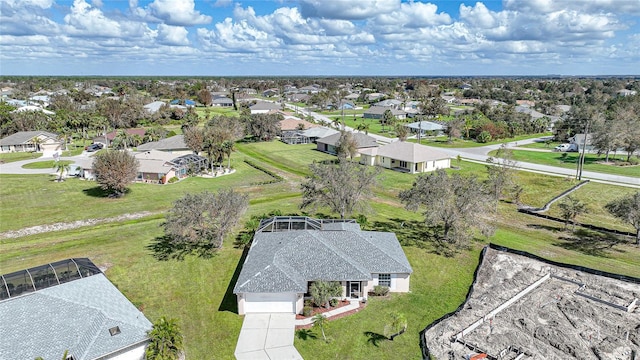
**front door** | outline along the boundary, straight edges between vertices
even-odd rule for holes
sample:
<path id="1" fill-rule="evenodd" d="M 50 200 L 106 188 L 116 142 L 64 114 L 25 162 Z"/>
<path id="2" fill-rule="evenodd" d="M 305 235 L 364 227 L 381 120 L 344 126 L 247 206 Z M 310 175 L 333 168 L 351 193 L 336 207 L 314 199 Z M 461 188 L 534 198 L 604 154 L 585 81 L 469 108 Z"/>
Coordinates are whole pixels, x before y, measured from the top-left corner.
<path id="1" fill-rule="evenodd" d="M 349 294 L 351 298 L 356 298 L 354 299 L 360 298 L 360 282 L 349 282 Z"/>

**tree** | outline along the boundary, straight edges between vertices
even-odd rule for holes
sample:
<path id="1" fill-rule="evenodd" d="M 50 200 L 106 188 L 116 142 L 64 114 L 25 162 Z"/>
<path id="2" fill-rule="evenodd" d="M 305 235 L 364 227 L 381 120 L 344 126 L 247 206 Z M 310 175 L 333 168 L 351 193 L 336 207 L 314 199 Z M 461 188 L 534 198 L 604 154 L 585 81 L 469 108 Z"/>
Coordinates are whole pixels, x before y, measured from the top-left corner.
<path id="1" fill-rule="evenodd" d="M 370 127 L 369 123 L 363 121 L 356 126 L 356 130 L 363 132 L 367 135 L 370 128 Z"/>
<path id="2" fill-rule="evenodd" d="M 415 211 L 422 210 L 425 217 L 425 224 L 442 229 L 441 239 L 445 242 L 460 247 L 465 247 L 473 234 L 472 230 L 476 229 L 486 236 L 490 235 L 493 230 L 489 223 L 494 212 L 494 199 L 486 193 L 481 183 L 474 177 L 467 177 L 456 174 L 449 176 L 444 170 L 440 169 L 432 173 L 420 175 L 414 182 L 412 188 L 400 192 L 399 197 L 407 209 Z"/>
<path id="3" fill-rule="evenodd" d="M 342 288 L 340 283 L 336 281 L 314 281 L 311 285 L 309 290 L 311 297 L 313 301 L 318 307 L 323 306 L 329 308 L 330 303 L 329 301 L 331 298 L 340 296 L 342 293 Z"/>
<path id="4" fill-rule="evenodd" d="M 377 176 L 380 172 L 380 168 L 369 168 L 350 161 L 339 161 L 338 165 L 330 164 L 320 164 L 314 163 L 309 166 L 311 174 L 307 176 L 307 180 L 301 184 L 303 199 L 300 207 L 303 209 L 311 207 L 326 206 L 339 215 L 341 219 L 351 215 L 356 208 L 363 208 L 367 197 L 372 193 L 372 189 L 375 185 Z"/>
<path id="5" fill-rule="evenodd" d="M 572 231 L 575 230 L 575 225 L 577 216 L 587 212 L 586 205 L 576 198 L 570 195 L 569 194 L 559 205 L 562 217 L 565 221 L 565 230 L 570 220 L 572 224 Z"/>
<path id="6" fill-rule="evenodd" d="M 448 142 L 452 142 L 454 137 L 455 138 L 459 138 L 461 134 L 461 129 L 462 123 L 460 119 L 455 119 L 448 122 L 445 128 L 445 132 L 448 136 Z"/>
<path id="7" fill-rule="evenodd" d="M 247 196 L 235 192 L 230 189 L 218 191 L 217 195 L 206 191 L 198 194 L 188 193 L 174 202 L 173 206 L 169 211 L 163 224 L 166 235 L 173 244 L 191 247 L 196 247 L 211 250 L 221 248 L 224 238 L 237 223 L 248 207 L 248 200 Z"/>
<path id="8" fill-rule="evenodd" d="M 385 132 L 384 127 L 386 126 L 384 125 L 392 126 L 395 120 L 395 118 L 391 110 L 389 109 L 388 109 L 384 111 L 380 120 L 380 122 L 382 126 L 382 132 Z"/>
<path id="9" fill-rule="evenodd" d="M 93 162 L 93 169 L 97 183 L 101 186 L 102 189 L 109 193 L 109 197 L 120 197 L 124 195 L 128 184 L 134 181 L 138 172 L 139 162 L 132 154 L 126 151 L 114 150 L 106 150 L 98 153 Z"/>
<path id="10" fill-rule="evenodd" d="M 351 159 L 353 159 L 357 153 L 357 142 L 355 138 L 351 132 L 346 131 L 342 131 L 340 137 L 336 143 L 336 152 L 337 156 L 341 159 L 345 159 L 348 157 Z"/>
<path id="11" fill-rule="evenodd" d="M 184 132 L 184 141 L 188 148 L 192 150 L 195 154 L 199 154 L 203 150 L 204 140 L 205 134 L 203 128 L 193 127 L 187 127 Z"/>
<path id="12" fill-rule="evenodd" d="M 68 163 L 63 161 L 56 161 L 55 160 L 54 167 L 53 167 L 58 174 L 59 172 L 58 182 L 62 182 L 63 180 L 63 176 L 64 172 L 68 172 L 70 171 L 70 167 Z"/>
<path id="13" fill-rule="evenodd" d="M 497 203 L 503 195 L 506 189 L 511 188 L 514 184 L 514 179 L 515 167 L 517 163 L 513 158 L 513 154 L 511 150 L 506 147 L 506 144 L 502 144 L 495 157 L 486 158 L 488 178 L 486 182 L 490 191 L 493 195 Z"/>
<path id="14" fill-rule="evenodd" d="M 398 312 L 394 312 L 390 314 L 389 323 L 385 327 L 384 333 L 386 337 L 387 337 L 392 341 L 394 336 L 401 333 L 405 331 L 407 327 L 407 320 L 405 315 Z"/>
<path id="15" fill-rule="evenodd" d="M 172 360 L 179 359 L 183 349 L 183 338 L 180 327 L 175 319 L 167 319 L 164 317 L 160 317 L 153 325 L 152 330 L 148 331 L 149 343 L 145 352 L 145 358 L 149 360 Z"/>
<path id="16" fill-rule="evenodd" d="M 405 125 L 401 124 L 396 124 L 395 129 L 396 134 L 399 140 L 402 141 L 406 141 L 407 137 L 408 139 L 409 132 L 408 128 Z"/>
<path id="17" fill-rule="evenodd" d="M 614 200 L 605 205 L 605 209 L 611 214 L 619 219 L 632 225 L 636 230 L 636 245 L 640 245 L 640 191 L 637 191 L 636 193 Z"/>
<path id="18" fill-rule="evenodd" d="M 319 327 L 321 331 L 324 341 L 327 342 L 327 338 L 325 334 L 325 329 L 328 325 L 328 320 L 323 314 L 319 313 L 312 317 L 313 325 L 315 327 Z"/>

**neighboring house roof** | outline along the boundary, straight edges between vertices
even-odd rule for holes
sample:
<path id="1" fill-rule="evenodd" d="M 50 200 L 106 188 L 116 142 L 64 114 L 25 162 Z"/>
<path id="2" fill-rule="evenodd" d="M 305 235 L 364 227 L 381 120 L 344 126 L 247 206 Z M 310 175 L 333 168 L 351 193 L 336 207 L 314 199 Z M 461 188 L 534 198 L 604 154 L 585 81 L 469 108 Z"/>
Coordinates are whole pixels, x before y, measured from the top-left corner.
<path id="1" fill-rule="evenodd" d="M 362 153 L 367 155 L 388 157 L 396 160 L 416 163 L 439 160 L 450 158 L 450 155 L 446 153 L 427 146 L 422 145 L 410 142 L 396 141 L 376 148 L 363 150 Z"/>
<path id="2" fill-rule="evenodd" d="M 384 107 L 391 107 L 400 105 L 402 102 L 398 100 L 394 99 L 387 99 L 374 104 L 375 106 Z"/>
<path id="3" fill-rule="evenodd" d="M 578 144 L 578 145 L 582 146 L 584 144 L 585 138 L 585 134 L 575 134 L 573 137 L 569 138 L 570 143 Z M 592 134 L 588 134 L 586 139 L 586 143 L 587 145 L 591 145 L 592 141 Z"/>
<path id="4" fill-rule="evenodd" d="M 137 147 L 137 151 L 160 150 L 158 151 L 166 150 L 187 150 L 189 149 L 184 140 L 184 135 L 176 135 L 171 137 L 143 144 Z"/>
<path id="5" fill-rule="evenodd" d="M 33 138 L 40 136 L 42 136 L 58 141 L 58 135 L 56 134 L 44 131 L 24 131 L 22 132 L 18 132 L 8 136 L 0 140 L 0 145 L 3 146 L 18 145 L 32 143 Z"/>
<path id="6" fill-rule="evenodd" d="M 292 117 L 288 117 L 278 122 L 280 123 L 280 127 L 282 131 L 297 130 L 299 125 L 302 124 L 304 125 L 304 129 L 309 129 L 314 127 L 318 127 L 319 125 L 314 124 L 307 121 L 306 120 L 298 119 Z"/>
<path id="7" fill-rule="evenodd" d="M 294 230 L 274 232 L 257 232 L 234 289 L 234 293 L 264 292 L 268 293 L 285 292 L 306 292 L 309 281 L 323 280 L 330 281 L 343 281 L 372 280 L 372 273 L 412 273 L 412 269 L 394 233 L 386 232 L 362 231 L 356 223 L 342 228 L 333 224 L 330 229 L 316 230 Z"/>
<path id="8" fill-rule="evenodd" d="M 171 105 L 184 105 L 190 107 L 192 107 L 196 105 L 196 102 L 192 100 L 188 99 L 175 99 L 170 102 Z"/>
<path id="9" fill-rule="evenodd" d="M 150 151 L 139 152 L 134 154 L 134 157 L 139 160 L 160 160 L 165 162 L 169 162 L 178 156 L 167 152 L 155 150 L 148 150 Z"/>
<path id="10" fill-rule="evenodd" d="M 430 131 L 440 131 L 444 130 L 444 126 L 443 125 L 428 121 L 418 121 L 420 122 L 416 122 L 405 125 L 410 128 L 415 130 Z"/>
<path id="11" fill-rule="evenodd" d="M 212 101 L 213 106 L 214 105 L 221 104 L 229 105 L 227 104 L 233 104 L 233 100 L 227 97 L 220 97 L 222 98 L 217 98 Z"/>
<path id="12" fill-rule="evenodd" d="M 0 301 L 0 333 L 2 337 L 0 344 L 0 359 L 33 359 L 40 356 L 46 359 L 58 359 L 65 350 L 77 360 L 95 359 L 148 341 L 147 331 L 151 330 L 153 324 L 91 263 L 93 269 L 89 276 L 82 270 L 75 272 L 76 266 L 72 261 L 68 259 L 76 279 L 58 284 L 56 277 L 60 278 L 63 273 L 55 275 L 49 270 L 44 270 L 52 275 L 55 285 L 26 293 Z M 110 329 L 118 327 L 119 333 L 111 335 Z M 5 279 L 9 277 L 13 274 L 4 274 Z M 50 264 L 53 267 L 62 262 Z M 79 261 L 89 259 L 72 259 Z M 37 267 L 41 272 L 43 267 Z M 33 267 L 30 272 L 37 270 Z"/>
<path id="13" fill-rule="evenodd" d="M 375 138 L 372 137 L 365 134 L 359 133 L 352 133 L 352 135 L 355 140 L 357 144 L 357 148 L 377 147 L 378 145 Z M 329 145 L 335 146 L 340 139 L 341 133 L 337 131 L 337 133 L 321 138 L 316 141 L 319 143 L 323 143 Z"/>
<path id="14" fill-rule="evenodd" d="M 34 111 L 39 111 L 47 115 L 54 115 L 55 113 L 51 111 L 47 110 L 44 109 L 38 106 L 32 105 L 28 105 L 19 108 L 11 112 L 15 112 Z"/>
<path id="15" fill-rule="evenodd" d="M 390 110 L 393 116 L 407 115 L 406 114 L 406 112 L 402 110 L 398 110 L 394 108 L 383 107 L 379 106 L 372 106 L 363 113 L 366 114 L 383 115 L 385 111 Z"/>
<path id="16" fill-rule="evenodd" d="M 353 94 L 346 95 L 344 98 L 348 100 L 356 100 L 358 99 L 360 95 L 355 93 L 351 93 Z"/>
<path id="17" fill-rule="evenodd" d="M 269 102 L 257 102 L 257 103 L 251 106 L 250 109 L 252 111 L 277 110 L 281 110 L 282 106 L 278 104 Z"/>
<path id="18" fill-rule="evenodd" d="M 143 158 L 139 159 L 139 163 L 138 172 L 141 173 L 147 173 L 152 174 L 150 173 L 161 174 L 166 174 L 170 171 L 176 167 L 169 162 L 164 160 L 154 159 L 147 159 Z"/>
<path id="19" fill-rule="evenodd" d="M 159 111 L 162 107 L 166 105 L 166 103 L 162 101 L 156 101 L 152 102 L 143 106 L 143 107 L 147 112 L 151 113 L 155 113 Z"/>
<path id="20" fill-rule="evenodd" d="M 337 130 L 325 127 L 319 127 L 311 128 L 303 131 L 302 134 L 303 135 L 310 138 L 323 138 L 328 136 L 331 135 L 339 133 Z"/>

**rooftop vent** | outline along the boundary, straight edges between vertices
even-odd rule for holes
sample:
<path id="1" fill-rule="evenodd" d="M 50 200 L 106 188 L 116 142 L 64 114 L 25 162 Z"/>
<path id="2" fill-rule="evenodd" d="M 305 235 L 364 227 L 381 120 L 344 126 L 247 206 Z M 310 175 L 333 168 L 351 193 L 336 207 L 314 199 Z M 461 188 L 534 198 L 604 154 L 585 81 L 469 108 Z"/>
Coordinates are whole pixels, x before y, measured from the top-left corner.
<path id="1" fill-rule="evenodd" d="M 121 333 L 121 331 L 118 326 L 116 326 L 109 329 L 109 331 L 110 335 L 113 336 L 117 335 Z"/>

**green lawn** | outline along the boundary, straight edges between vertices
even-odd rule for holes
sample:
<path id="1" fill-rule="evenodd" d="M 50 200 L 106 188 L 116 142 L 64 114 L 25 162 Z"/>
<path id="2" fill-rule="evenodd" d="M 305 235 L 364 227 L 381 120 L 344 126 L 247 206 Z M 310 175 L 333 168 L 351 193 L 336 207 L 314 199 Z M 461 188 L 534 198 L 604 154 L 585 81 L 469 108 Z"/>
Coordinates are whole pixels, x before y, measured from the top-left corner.
<path id="1" fill-rule="evenodd" d="M 167 186 L 135 184 L 123 199 L 100 198 L 95 183 L 72 179 L 58 184 L 45 175 L 0 175 L 0 232 L 44 223 L 106 217 L 141 211 L 150 211 L 155 214 L 145 218 L 11 239 L 0 239 L 0 274 L 70 257 L 90 257 L 98 266 L 107 266 L 106 276 L 152 321 L 161 316 L 176 317 L 184 331 L 186 355 L 189 359 L 232 359 L 243 318 L 235 313 L 235 296 L 231 295 L 243 253 L 232 246 L 233 234 L 226 239 L 222 250 L 210 258 L 187 256 L 182 260 L 158 260 L 151 247 L 162 233 L 163 212 L 184 193 L 232 187 L 250 196 L 250 208 L 243 218 L 276 210 L 286 214 L 299 212 L 300 196 L 299 185 L 309 162 L 334 158 L 314 150 L 312 145 L 288 145 L 278 142 L 238 144 L 238 151 L 231 156 L 235 174 L 214 179 L 192 178 Z M 334 341 L 327 345 L 321 340 L 295 340 L 295 345 L 305 359 L 420 359 L 418 332 L 432 321 L 453 310 L 464 300 L 477 265 L 480 249 L 489 241 L 531 252 L 549 259 L 640 277 L 640 250 L 625 243 L 611 244 L 594 241 L 594 234 L 586 234 L 583 241 L 562 230 L 561 224 L 518 213 L 513 204 L 502 202 L 499 207 L 498 231 L 491 238 L 475 240 L 469 249 L 450 257 L 437 255 L 435 246 L 420 227 L 422 215 L 404 210 L 395 197 L 397 192 L 410 186 L 416 176 L 385 170 L 367 216 L 370 229 L 396 232 L 413 268 L 410 293 L 393 295 L 387 299 L 371 298 L 364 310 L 342 319 L 331 321 L 327 333 Z M 516 176 L 525 189 L 522 202 L 532 205 L 541 205 L 574 183 L 563 178 L 520 172 Z M 605 224 L 613 220 L 600 210 L 603 200 L 627 193 L 628 189 L 593 183 L 575 193 L 594 208 L 591 221 Z M 374 346 L 367 333 L 382 334 L 387 316 L 393 311 L 403 312 L 408 320 L 408 331 L 393 341 L 382 341 Z M 284 176 L 284 182 L 259 186 L 255 183 L 267 181 L 272 177 L 245 164 L 245 158 Z M 462 162 L 459 173 L 485 176 L 484 165 Z M 614 226 L 627 230 L 631 227 L 620 223 Z"/>
<path id="2" fill-rule="evenodd" d="M 289 145 L 279 141 L 273 141 L 271 142 L 245 143 L 237 143 L 236 146 L 239 151 L 257 160 L 262 164 L 267 164 L 292 174 L 303 176 L 308 175 L 308 165 L 313 162 L 319 162 L 327 160 L 334 160 L 336 157 L 316 150 L 316 144 L 309 144 Z"/>
<path id="3" fill-rule="evenodd" d="M 485 143 L 480 143 L 473 140 L 468 140 L 456 139 L 452 142 L 448 142 L 448 138 L 444 136 L 440 136 L 435 139 L 431 138 L 421 140 L 422 144 L 430 146 L 448 148 L 465 148 L 480 147 L 489 145 L 493 145 L 519 141 L 528 139 L 537 138 L 550 135 L 549 133 L 541 133 L 539 134 L 533 134 L 521 135 L 511 138 L 501 139 Z M 408 141 L 417 142 L 415 139 L 411 139 Z"/>
<path id="4" fill-rule="evenodd" d="M 18 161 L 36 159 L 42 157 L 42 153 L 32 152 L 13 152 L 11 153 L 0 153 L 0 163 L 5 163 Z"/>
<path id="5" fill-rule="evenodd" d="M 564 153 L 562 152 L 544 152 L 521 150 L 513 150 L 514 159 L 517 161 L 527 162 L 560 167 L 572 169 L 576 169 L 579 153 L 575 152 Z M 604 164 L 599 162 L 604 162 L 604 157 L 600 157 L 594 154 L 585 154 L 584 171 L 590 171 L 599 172 L 625 176 L 640 177 L 640 166 L 621 166 Z M 622 158 L 626 159 L 626 156 L 618 155 L 618 159 Z M 488 155 L 495 155 L 497 151 L 493 151 Z"/>
<path id="6" fill-rule="evenodd" d="M 43 161 L 33 162 L 26 164 L 23 165 L 22 168 L 27 169 L 51 169 L 53 170 L 56 163 L 56 161 L 52 160 L 46 160 L 48 161 Z M 72 161 L 64 160 L 59 161 L 64 164 L 68 165 L 72 163 Z"/>

